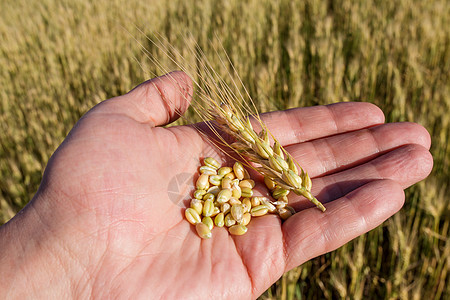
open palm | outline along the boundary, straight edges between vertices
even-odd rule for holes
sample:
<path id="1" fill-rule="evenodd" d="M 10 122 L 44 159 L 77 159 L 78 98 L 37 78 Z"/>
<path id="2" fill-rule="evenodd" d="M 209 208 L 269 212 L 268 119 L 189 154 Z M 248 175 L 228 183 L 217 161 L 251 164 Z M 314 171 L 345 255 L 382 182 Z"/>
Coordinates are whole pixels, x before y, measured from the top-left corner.
<path id="1" fill-rule="evenodd" d="M 408 123 L 385 124 L 382 112 L 375 106 L 365 103 L 343 103 L 327 106 L 303 108 L 265 114 L 263 119 L 271 131 L 313 178 L 313 194 L 328 207 L 324 214 L 306 200 L 294 195 L 289 198 L 298 213 L 282 224 L 276 215 L 254 218 L 244 236 L 230 236 L 225 228 L 215 228 L 211 240 L 201 240 L 191 225 L 184 219 L 184 203 L 178 195 L 190 196 L 193 190 L 183 183 L 192 184 L 202 157 L 219 155 L 193 126 L 159 127 L 176 119 L 178 111 L 184 111 L 188 104 L 185 98 L 191 88 L 185 73 L 177 72 L 140 85 L 128 94 L 102 102 L 82 118 L 50 160 L 41 187 L 25 213 L 39 215 L 39 224 L 33 230 L 42 242 L 59 244 L 60 265 L 71 271 L 71 283 L 65 285 L 73 295 L 82 296 L 133 298 L 139 296 L 157 298 L 203 298 L 217 296 L 221 298 L 254 298 L 261 294 L 286 271 L 314 257 L 332 250 L 377 226 L 401 208 L 404 200 L 403 189 L 426 177 L 431 170 L 432 160 L 428 151 L 430 140 L 428 133 L 419 125 Z M 175 87 L 173 79 L 179 81 Z M 261 185 L 260 192 L 265 193 Z"/>

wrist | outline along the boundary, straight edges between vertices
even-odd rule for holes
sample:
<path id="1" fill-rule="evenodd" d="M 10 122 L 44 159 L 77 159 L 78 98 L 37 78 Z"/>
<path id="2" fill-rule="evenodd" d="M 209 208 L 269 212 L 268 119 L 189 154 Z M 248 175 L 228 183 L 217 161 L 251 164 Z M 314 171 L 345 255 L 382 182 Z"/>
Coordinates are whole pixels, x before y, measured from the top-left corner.
<path id="1" fill-rule="evenodd" d="M 72 293 L 71 288 L 73 286 L 74 278 L 80 272 L 75 262 L 70 260 L 69 249 L 63 244 L 64 240 L 58 238 L 61 228 L 57 231 L 46 221 L 51 220 L 51 213 L 45 214 L 40 211 L 36 202 L 42 201 L 44 199 L 34 199 L 30 204 L 9 222 L 0 228 L 0 272 L 2 280 L 0 282 L 0 298 L 54 298 L 65 298 Z"/>

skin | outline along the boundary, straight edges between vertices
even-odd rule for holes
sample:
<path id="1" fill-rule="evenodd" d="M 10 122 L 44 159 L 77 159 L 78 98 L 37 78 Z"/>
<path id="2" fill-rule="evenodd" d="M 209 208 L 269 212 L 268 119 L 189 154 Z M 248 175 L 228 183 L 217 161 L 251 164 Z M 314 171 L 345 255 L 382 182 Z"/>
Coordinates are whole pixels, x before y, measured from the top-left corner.
<path id="1" fill-rule="evenodd" d="M 327 211 L 323 214 L 306 200 L 294 195 L 288 197 L 298 213 L 283 223 L 275 215 L 253 218 L 244 236 L 230 236 L 224 228 L 215 228 L 211 240 L 203 240 L 198 237 L 193 226 L 184 219 L 184 205 L 168 193 L 173 187 L 173 179 L 182 174 L 198 173 L 199 158 L 218 154 L 193 126 L 157 127 L 174 121 L 188 106 L 185 96 L 192 90 L 190 79 L 180 71 L 143 83 L 125 95 L 107 100 L 96 106 L 79 121 L 49 161 L 40 188 L 30 203 L 10 221 L 0 228 L 0 275 L 0 298 L 150 298 L 199 298 L 214 297 L 240 299 L 255 298 L 261 294 L 285 272 L 319 255 L 334 250 L 356 237 L 376 227 L 399 210 L 404 202 L 404 189 L 425 178 L 432 170 L 432 158 L 429 152 L 430 136 L 422 126 L 411 123 L 384 124 L 383 112 L 374 105 L 366 103 L 343 103 L 268 113 L 262 117 L 270 130 L 313 178 L 313 194 L 325 204 Z M 193 192 L 185 185 L 176 193 L 188 195 Z M 187 180 L 192 186 L 194 177 Z"/>

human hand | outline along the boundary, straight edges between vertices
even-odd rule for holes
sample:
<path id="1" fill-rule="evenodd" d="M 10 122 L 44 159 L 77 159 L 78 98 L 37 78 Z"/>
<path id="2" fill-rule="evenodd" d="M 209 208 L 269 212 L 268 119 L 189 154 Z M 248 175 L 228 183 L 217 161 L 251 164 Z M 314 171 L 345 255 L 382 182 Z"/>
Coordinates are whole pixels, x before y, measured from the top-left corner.
<path id="1" fill-rule="evenodd" d="M 400 209 L 404 201 L 403 189 L 425 178 L 432 168 L 432 159 L 429 152 L 430 138 L 426 130 L 417 124 L 407 123 L 382 124 L 385 117 L 376 106 L 365 103 L 343 103 L 263 114 L 263 120 L 271 131 L 313 179 L 313 194 L 326 205 L 327 211 L 323 214 L 306 200 L 294 195 L 289 195 L 290 203 L 299 212 L 283 223 L 274 215 L 253 218 L 244 236 L 230 236 L 225 228 L 215 228 L 211 240 L 202 240 L 195 232 L 195 228 L 184 219 L 184 208 L 174 202 L 168 190 L 169 184 L 181 174 L 197 174 L 201 157 L 213 155 L 214 151 L 193 126 L 157 127 L 174 121 L 177 117 L 176 109 L 183 113 L 188 105 L 185 97 L 193 90 L 185 73 L 175 72 L 142 84 L 127 94 L 102 102 L 86 114 L 76 125 L 49 161 L 39 191 L 25 209 L 0 229 L 0 266 L 3 280 L 0 284 L 0 298 L 11 296 L 126 298 L 255 298 L 262 293 L 286 271 L 314 257 L 333 250 L 377 226 Z M 179 194 L 192 195 L 192 190 L 184 189 Z M 172 84 L 175 78 L 179 85 Z"/>

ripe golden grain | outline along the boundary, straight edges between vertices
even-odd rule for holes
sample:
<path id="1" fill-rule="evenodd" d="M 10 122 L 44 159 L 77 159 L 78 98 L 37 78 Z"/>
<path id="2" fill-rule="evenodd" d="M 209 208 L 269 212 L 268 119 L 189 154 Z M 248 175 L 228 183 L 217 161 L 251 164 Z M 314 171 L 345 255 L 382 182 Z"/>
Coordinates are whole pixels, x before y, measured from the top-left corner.
<path id="1" fill-rule="evenodd" d="M 203 199 L 203 197 L 207 192 L 207 191 L 202 189 L 200 190 L 196 190 L 193 195 L 194 195 L 194 198 L 201 199 L 199 200 Z"/>
<path id="2" fill-rule="evenodd" d="M 246 226 L 250 223 L 251 219 L 251 214 L 248 212 L 247 212 L 243 214 L 243 217 L 241 221 L 239 222 L 238 223 L 242 225 Z"/>
<path id="3" fill-rule="evenodd" d="M 202 222 L 203 223 L 208 226 L 209 229 L 212 230 L 214 226 L 214 223 L 211 217 L 207 216 L 205 217 L 203 217 Z"/>
<path id="4" fill-rule="evenodd" d="M 190 208 L 194 209 L 199 215 L 202 214 L 203 208 L 203 201 L 195 198 L 191 200 L 190 204 Z"/>
<path id="5" fill-rule="evenodd" d="M 236 220 L 232 217 L 231 213 L 229 213 L 225 215 L 224 222 L 225 226 L 227 227 L 234 226 L 232 225 L 236 224 Z"/>
<path id="6" fill-rule="evenodd" d="M 231 205 L 228 203 L 223 203 L 221 206 L 221 212 L 223 212 L 225 214 L 229 213 L 231 209 Z"/>
<path id="7" fill-rule="evenodd" d="M 196 226 L 196 230 L 198 235 L 202 238 L 204 239 L 208 239 L 212 237 L 212 235 L 211 231 L 207 225 L 201 222 L 197 222 L 195 226 Z"/>
<path id="8" fill-rule="evenodd" d="M 287 206 L 288 200 L 286 196 L 290 191 L 270 179 L 265 179 L 266 185 L 274 182 L 273 196 L 279 200 L 272 202 L 267 197 L 253 197 L 253 188 L 255 184 L 254 180 L 250 179 L 246 170 L 240 162 L 235 162 L 233 168 L 220 165 L 214 158 L 206 157 L 204 161 L 206 164 L 199 168 L 201 174 L 196 182 L 196 189 L 193 194 L 194 196 L 190 203 L 190 208 L 185 211 L 186 219 L 192 224 L 196 225 L 197 234 L 203 238 L 208 238 L 212 237 L 212 230 L 214 226 L 221 227 L 225 226 L 229 228 L 230 234 L 241 235 L 247 231 L 247 226 L 250 222 L 252 218 L 265 215 L 269 212 L 277 212 L 284 221 L 296 212 Z M 278 169 L 289 166 L 290 161 L 288 160 L 281 162 L 284 156 L 279 145 L 275 144 L 273 151 L 273 160 L 272 165 Z M 293 174 L 290 170 L 287 172 L 282 171 L 287 182 L 298 185 L 300 181 Z M 202 223 L 207 226 L 207 230 L 201 225 L 197 223 Z M 292 179 L 288 176 L 294 176 Z M 260 149 L 265 149 L 264 146 Z"/>
<path id="9" fill-rule="evenodd" d="M 218 186 L 222 183 L 221 182 L 223 176 L 219 175 L 210 175 L 209 177 L 209 181 L 212 185 L 217 186 Z"/>
<path id="10" fill-rule="evenodd" d="M 214 205 L 213 200 L 209 199 L 205 201 L 203 207 L 203 215 L 206 216 L 212 216 L 214 212 Z"/>
<path id="11" fill-rule="evenodd" d="M 237 224 L 232 226 L 228 229 L 231 234 L 234 235 L 242 235 L 246 233 L 248 229 L 247 228 L 247 227 L 241 224 Z"/>
<path id="12" fill-rule="evenodd" d="M 220 163 L 218 161 L 211 157 L 206 157 L 204 160 L 204 164 L 209 167 L 215 170 L 218 170 L 216 169 L 220 168 Z"/>
<path id="13" fill-rule="evenodd" d="M 214 194 L 210 193 L 206 193 L 203 197 L 203 199 L 204 201 L 209 200 L 210 200 L 214 201 L 215 199 L 215 198 Z"/>
<path id="14" fill-rule="evenodd" d="M 233 197 L 232 196 L 228 202 L 230 205 L 234 205 L 241 204 L 243 203 L 239 200 Z"/>
<path id="15" fill-rule="evenodd" d="M 222 176 L 222 177 L 232 172 L 234 170 L 230 167 L 222 167 L 218 170 L 217 174 L 218 172 L 218 175 Z"/>
<path id="16" fill-rule="evenodd" d="M 235 175 L 237 179 L 242 180 L 244 177 L 244 169 L 243 165 L 239 162 L 235 162 L 233 166 L 233 170 Z"/>
<path id="17" fill-rule="evenodd" d="M 231 210 L 231 215 L 236 222 L 241 222 L 243 217 L 244 212 L 244 208 L 243 208 L 242 204 L 235 204 L 237 205 L 232 205 Z"/>
<path id="18" fill-rule="evenodd" d="M 222 189 L 231 189 L 231 181 L 233 181 L 229 178 L 224 178 L 222 179 L 222 183 L 221 185 Z"/>
<path id="19" fill-rule="evenodd" d="M 269 210 L 267 206 L 263 205 L 259 205 L 254 207 L 250 210 L 250 212 L 253 217 L 257 217 L 262 216 L 268 213 Z"/>
<path id="20" fill-rule="evenodd" d="M 254 181 L 250 179 L 245 179 L 247 180 L 243 180 L 239 183 L 239 187 L 243 188 L 247 188 L 252 189 L 255 187 L 255 183 Z"/>
<path id="21" fill-rule="evenodd" d="M 200 190 L 207 190 L 209 186 L 209 175 L 205 174 L 201 174 L 203 175 L 200 175 L 196 183 L 196 188 Z"/>
<path id="22" fill-rule="evenodd" d="M 201 220 L 200 216 L 195 209 L 191 208 L 187 208 L 185 211 L 185 216 L 186 218 L 189 222 L 190 223 L 194 225 L 200 222 L 201 222 Z"/>
<path id="23" fill-rule="evenodd" d="M 201 174 L 212 175 L 217 175 L 217 171 L 215 169 L 208 166 L 201 166 L 199 170 Z"/>
<path id="24" fill-rule="evenodd" d="M 241 189 L 241 193 L 242 197 L 251 197 L 253 196 L 253 192 L 251 188 L 249 188 L 245 187 Z"/>
<path id="25" fill-rule="evenodd" d="M 224 225 L 224 217 L 225 217 L 223 212 L 221 212 L 215 216 L 214 222 L 217 227 L 223 227 Z"/>
<path id="26" fill-rule="evenodd" d="M 217 201 L 222 204 L 228 202 L 232 196 L 232 190 L 228 189 L 224 189 L 220 191 L 217 197 Z"/>

